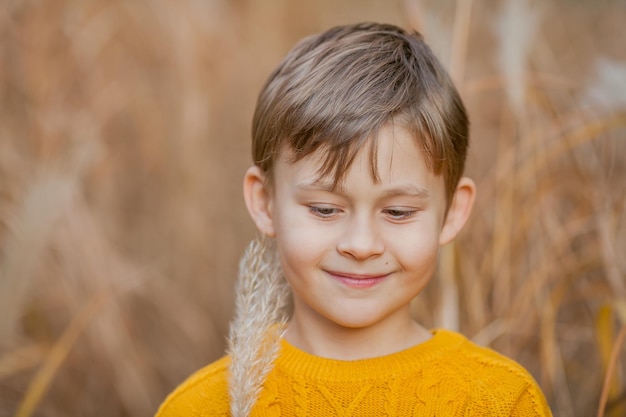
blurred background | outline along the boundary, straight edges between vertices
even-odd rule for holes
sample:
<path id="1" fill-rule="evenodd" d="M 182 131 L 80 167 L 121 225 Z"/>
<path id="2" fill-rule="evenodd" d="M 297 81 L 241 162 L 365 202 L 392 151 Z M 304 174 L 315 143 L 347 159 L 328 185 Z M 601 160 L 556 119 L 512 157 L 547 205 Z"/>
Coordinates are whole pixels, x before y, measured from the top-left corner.
<path id="1" fill-rule="evenodd" d="M 241 193 L 242 175 L 250 163 L 250 125 L 256 97 L 266 77 L 298 39 L 337 24 L 373 20 L 419 29 L 451 72 L 468 107 L 472 122 L 472 144 L 467 171 L 478 182 L 478 201 L 469 224 L 455 244 L 443 249 L 438 276 L 413 304 L 416 317 L 427 326 L 458 329 L 478 343 L 489 346 L 519 361 L 537 378 L 556 416 L 592 416 L 602 408 L 607 416 L 626 416 L 626 364 L 623 343 L 626 315 L 626 4 L 623 0 L 426 0 L 422 1 L 326 0 L 92 0 L 5 0 L 0 3 L 0 416 L 150 416 L 169 392 L 190 373 L 222 355 L 233 306 L 233 288 L 239 257 L 256 232 L 246 213 Z"/>

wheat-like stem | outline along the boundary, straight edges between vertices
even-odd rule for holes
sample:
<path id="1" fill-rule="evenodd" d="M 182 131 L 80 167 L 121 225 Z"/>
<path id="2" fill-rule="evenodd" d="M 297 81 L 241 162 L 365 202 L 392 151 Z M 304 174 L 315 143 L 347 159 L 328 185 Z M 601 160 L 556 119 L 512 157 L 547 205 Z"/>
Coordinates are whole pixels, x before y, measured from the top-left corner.
<path id="1" fill-rule="evenodd" d="M 279 340 L 286 323 L 286 310 L 290 293 L 289 287 L 283 277 L 273 246 L 268 239 L 252 240 L 240 263 L 239 279 L 237 285 L 235 316 L 231 325 L 228 350 L 231 358 L 229 389 L 231 401 L 230 409 L 233 417 L 244 417 L 249 415 L 261 392 L 263 383 L 271 370 L 279 349 Z"/>

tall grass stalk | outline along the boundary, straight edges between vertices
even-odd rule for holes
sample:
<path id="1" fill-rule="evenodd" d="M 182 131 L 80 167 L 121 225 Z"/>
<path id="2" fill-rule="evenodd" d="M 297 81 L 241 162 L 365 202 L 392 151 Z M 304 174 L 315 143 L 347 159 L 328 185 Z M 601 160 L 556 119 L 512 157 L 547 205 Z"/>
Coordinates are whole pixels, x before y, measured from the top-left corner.
<path id="1" fill-rule="evenodd" d="M 0 312 L 3 318 L 0 322 L 0 337 L 1 343 L 9 343 L 15 338 L 19 318 L 25 308 L 26 300 L 31 289 L 35 285 L 37 269 L 40 265 L 40 261 L 54 229 L 60 218 L 66 213 L 67 209 L 76 193 L 77 184 L 75 179 L 70 176 L 56 175 L 44 172 L 41 178 L 36 179 L 14 213 L 9 214 L 10 218 L 9 222 L 12 234 L 5 235 L 3 246 L 3 252 L 0 256 L 2 262 L 0 266 Z"/>
<path id="2" fill-rule="evenodd" d="M 454 82 L 459 86 L 463 85 L 463 82 L 465 70 L 466 56 L 469 39 L 469 33 L 471 20 L 472 6 L 472 0 L 456 0 L 453 36 L 452 41 L 452 51 L 450 61 L 450 74 Z"/>
<path id="3" fill-rule="evenodd" d="M 526 86 L 524 82 L 524 75 L 526 71 L 530 50 L 539 22 L 539 17 L 537 9 L 530 6 L 528 0 L 505 0 L 499 17 L 496 21 L 496 31 L 499 44 L 498 53 L 498 63 L 501 71 L 506 80 L 506 92 L 511 107 L 519 116 L 526 105 Z"/>
<path id="4" fill-rule="evenodd" d="M 30 417 L 33 413 L 52 382 L 54 375 L 59 369 L 80 335 L 101 307 L 106 299 L 104 296 L 100 296 L 88 301 L 86 305 L 72 321 L 59 340 L 52 348 L 44 361 L 43 365 L 35 375 L 31 381 L 23 399 L 14 417 Z"/>
<path id="5" fill-rule="evenodd" d="M 606 373 L 603 384 L 602 391 L 599 403 L 597 416 L 602 417 L 604 416 L 612 379 L 617 368 L 617 361 L 626 337 L 626 325 L 623 325 L 617 337 L 614 345 L 612 349 Z M 626 408 L 622 404 L 619 408 L 623 410 Z"/>

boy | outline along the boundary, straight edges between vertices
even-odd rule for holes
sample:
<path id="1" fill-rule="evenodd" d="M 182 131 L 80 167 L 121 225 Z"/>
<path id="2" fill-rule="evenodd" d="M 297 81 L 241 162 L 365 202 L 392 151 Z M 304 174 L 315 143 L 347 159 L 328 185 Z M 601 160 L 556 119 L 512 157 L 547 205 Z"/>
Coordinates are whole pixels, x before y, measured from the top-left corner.
<path id="1" fill-rule="evenodd" d="M 475 184 L 462 176 L 468 143 L 468 120 L 462 102 L 449 77 L 418 34 L 385 24 L 359 24 L 339 27 L 303 40 L 290 52 L 269 79 L 259 97 L 253 123 L 253 165 L 244 176 L 244 196 L 249 213 L 265 239 L 250 250 L 242 262 L 237 317 L 232 326 L 229 355 L 197 372 L 168 397 L 157 414 L 161 417 L 234 415 L 275 416 L 550 416 L 550 412 L 540 388 L 522 367 L 490 350 L 476 346 L 457 333 L 444 330 L 428 331 L 411 318 L 409 303 L 427 284 L 435 271 L 439 247 L 453 240 L 466 222 L 474 202 Z M 279 313 L 284 310 L 283 275 L 291 291 L 291 313 L 287 324 L 280 325 Z M 281 274 L 272 273 L 271 253 L 276 252 Z"/>

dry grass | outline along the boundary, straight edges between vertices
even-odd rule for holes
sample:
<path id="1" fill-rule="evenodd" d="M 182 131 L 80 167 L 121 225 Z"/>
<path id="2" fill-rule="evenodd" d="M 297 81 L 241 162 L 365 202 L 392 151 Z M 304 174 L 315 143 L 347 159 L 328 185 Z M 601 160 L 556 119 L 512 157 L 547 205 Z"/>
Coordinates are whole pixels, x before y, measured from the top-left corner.
<path id="1" fill-rule="evenodd" d="M 520 361 L 534 374 L 545 391 L 556 416 L 626 415 L 626 367 L 622 342 L 626 320 L 626 57 L 622 42 L 626 8 L 623 2 L 558 0 L 553 2 L 423 1 L 224 1 L 8 1 L 0 3 L 0 293 L 0 416 L 135 416 L 152 414 L 165 395 L 189 373 L 222 354 L 233 307 L 233 289 L 239 257 L 254 234 L 240 195 L 241 177 L 249 162 L 249 126 L 256 95 L 266 76 L 296 39 L 334 24 L 364 20 L 381 20 L 422 27 L 459 84 L 473 120 L 473 143 L 467 172 L 477 180 L 480 195 L 469 228 L 442 256 L 439 276 L 415 302 L 415 313 L 427 326 L 447 325 Z"/>
<path id="2" fill-rule="evenodd" d="M 290 302 L 290 289 L 282 273 L 275 248 L 269 239 L 260 238 L 252 241 L 241 260 L 239 268 L 239 275 L 236 287 L 235 314 L 231 324 L 227 353 L 231 358 L 229 382 L 230 409 L 233 417 L 247 417 L 259 398 L 263 383 L 272 369 L 279 352 L 280 339 L 286 327 Z"/>

